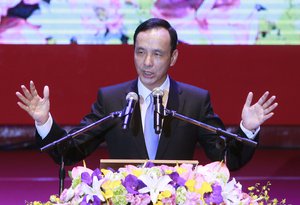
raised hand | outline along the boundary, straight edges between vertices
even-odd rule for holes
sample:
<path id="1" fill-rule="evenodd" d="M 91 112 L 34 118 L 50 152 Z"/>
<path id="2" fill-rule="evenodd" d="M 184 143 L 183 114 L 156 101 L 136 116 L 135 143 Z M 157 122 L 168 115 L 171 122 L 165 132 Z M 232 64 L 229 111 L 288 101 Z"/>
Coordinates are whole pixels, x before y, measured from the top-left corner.
<path id="1" fill-rule="evenodd" d="M 270 92 L 266 91 L 255 104 L 251 105 L 253 97 L 253 93 L 249 92 L 245 103 L 242 112 L 242 122 L 244 127 L 249 130 L 255 130 L 263 123 L 274 115 L 273 110 L 278 106 L 278 102 L 273 103 L 277 96 L 273 96 L 269 98 L 268 99 L 269 93 Z"/>
<path id="2" fill-rule="evenodd" d="M 21 102 L 17 102 L 20 108 L 21 108 L 27 112 L 37 123 L 37 124 L 42 125 L 47 122 L 47 121 L 49 117 L 50 106 L 49 95 L 49 87 L 45 85 L 43 92 L 43 99 L 39 96 L 34 84 L 33 81 L 30 81 L 30 90 L 29 90 L 25 87 L 27 86 L 21 85 L 21 88 L 23 92 L 23 94 L 19 93 L 21 92 L 16 92 L 17 97 L 19 98 Z"/>

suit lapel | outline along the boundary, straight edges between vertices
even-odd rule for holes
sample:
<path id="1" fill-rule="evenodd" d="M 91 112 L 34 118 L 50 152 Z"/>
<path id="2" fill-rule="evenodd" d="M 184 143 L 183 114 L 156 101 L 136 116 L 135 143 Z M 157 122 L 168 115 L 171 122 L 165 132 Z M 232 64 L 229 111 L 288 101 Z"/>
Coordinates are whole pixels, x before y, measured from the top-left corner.
<path id="1" fill-rule="evenodd" d="M 175 130 L 177 126 L 178 120 L 173 120 L 175 119 L 171 116 L 167 116 L 166 118 L 165 116 L 162 132 L 160 139 L 156 156 L 157 159 L 162 159 L 167 148 L 169 144 L 172 140 L 175 137 L 171 136 L 171 135 L 177 132 Z M 183 99 L 180 99 L 181 92 L 182 92 L 179 86 L 178 87 L 178 83 L 170 78 L 170 86 L 167 106 L 167 109 L 177 111 L 175 112 L 181 113 L 184 103 Z"/>
<path id="2" fill-rule="evenodd" d="M 135 143 L 136 150 L 141 154 L 138 155 L 143 157 L 140 157 L 145 159 L 148 158 L 147 151 L 145 143 L 142 125 L 141 116 L 139 101 L 137 102 L 132 115 L 130 131 L 132 132 Z M 126 91 L 126 95 L 130 92 L 134 92 L 138 94 L 137 81 L 138 80 L 134 80 L 131 85 Z M 123 106 L 126 106 L 126 102 L 125 100 L 125 105 Z"/>

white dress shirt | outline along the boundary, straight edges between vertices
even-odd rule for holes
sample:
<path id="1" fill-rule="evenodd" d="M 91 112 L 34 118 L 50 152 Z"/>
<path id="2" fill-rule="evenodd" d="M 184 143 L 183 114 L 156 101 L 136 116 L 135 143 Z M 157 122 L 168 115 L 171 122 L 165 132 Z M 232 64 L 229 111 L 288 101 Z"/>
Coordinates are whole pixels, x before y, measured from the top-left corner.
<path id="1" fill-rule="evenodd" d="M 138 81 L 138 91 L 140 99 L 140 110 L 141 112 L 142 126 L 144 130 L 146 111 L 150 103 L 150 99 L 152 91 L 145 87 L 140 80 L 139 78 Z M 167 104 L 169 90 L 170 86 L 170 80 L 168 75 L 167 77 L 163 84 L 159 87 L 164 93 L 162 101 L 162 102 L 165 108 Z"/>

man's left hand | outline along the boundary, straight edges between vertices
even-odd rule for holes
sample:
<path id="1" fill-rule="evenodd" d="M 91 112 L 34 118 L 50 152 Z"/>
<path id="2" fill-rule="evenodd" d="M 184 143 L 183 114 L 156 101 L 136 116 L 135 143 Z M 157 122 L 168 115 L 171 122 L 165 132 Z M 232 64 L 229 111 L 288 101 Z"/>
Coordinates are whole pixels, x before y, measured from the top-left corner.
<path id="1" fill-rule="evenodd" d="M 273 110 L 278 106 L 278 102 L 273 103 L 277 96 L 273 96 L 269 98 L 268 99 L 269 93 L 267 90 L 254 105 L 251 105 L 253 97 L 253 93 L 249 92 L 245 103 L 242 112 L 242 123 L 245 128 L 251 131 L 254 131 L 262 124 L 267 120 L 273 116 L 274 114 Z"/>

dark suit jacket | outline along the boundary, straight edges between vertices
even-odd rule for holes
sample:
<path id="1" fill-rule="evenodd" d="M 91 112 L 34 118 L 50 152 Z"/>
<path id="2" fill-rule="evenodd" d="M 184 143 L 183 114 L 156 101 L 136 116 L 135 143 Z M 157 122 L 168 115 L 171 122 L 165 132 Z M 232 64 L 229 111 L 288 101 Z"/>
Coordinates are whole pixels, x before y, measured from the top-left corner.
<path id="1" fill-rule="evenodd" d="M 122 159 L 147 159 L 148 157 L 142 127 L 139 102 L 133 112 L 130 126 L 128 130 L 122 130 L 122 119 L 117 118 L 108 121 L 78 137 L 69 142 L 67 151 L 65 155 L 66 164 L 72 164 L 81 160 L 86 157 L 98 147 L 100 143 L 106 142 L 110 157 Z M 224 152 L 223 141 L 216 135 L 197 126 L 174 118 L 170 116 L 165 118 L 156 156 L 156 159 L 169 159 L 186 160 L 193 159 L 194 151 L 198 142 L 202 145 L 208 158 L 213 161 L 224 159 Z M 218 116 L 213 112 L 208 91 L 186 84 L 175 81 L 171 79 L 170 84 L 169 96 L 167 105 L 167 109 L 176 111 L 181 114 L 212 126 L 224 129 L 224 125 Z M 92 106 L 91 112 L 83 118 L 80 125 L 77 130 L 106 116 L 113 112 L 122 110 L 126 105 L 126 98 L 127 93 L 133 91 L 138 93 L 137 84 L 137 80 L 134 80 L 120 84 L 99 89 L 98 93 L 97 100 Z M 227 166 L 231 169 L 238 169 L 251 159 L 255 149 L 239 142 L 231 141 L 228 143 L 227 162 Z M 42 141 L 37 133 L 37 139 L 40 146 L 43 146 L 66 135 L 66 132 L 62 129 L 54 122 L 50 132 L 47 137 Z M 59 162 L 59 156 L 56 150 L 51 150 L 50 154 L 56 162 Z M 245 137 L 243 132 L 239 129 L 238 133 L 240 136 Z"/>

